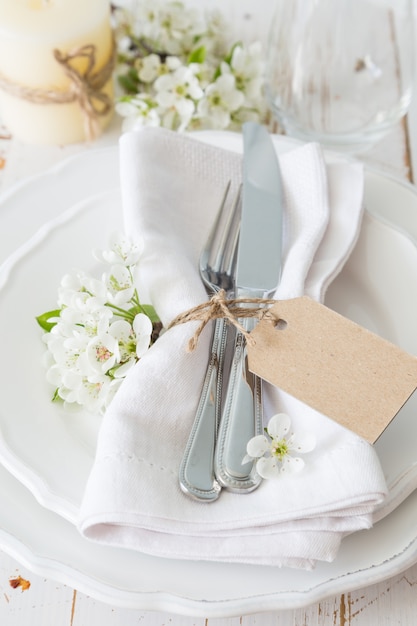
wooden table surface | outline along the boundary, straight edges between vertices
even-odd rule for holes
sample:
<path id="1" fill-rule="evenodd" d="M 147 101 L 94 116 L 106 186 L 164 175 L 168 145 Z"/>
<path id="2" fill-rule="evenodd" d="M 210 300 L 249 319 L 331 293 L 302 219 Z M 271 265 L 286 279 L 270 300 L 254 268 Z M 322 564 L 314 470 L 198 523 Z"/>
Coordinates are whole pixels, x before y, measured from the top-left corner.
<path id="1" fill-rule="evenodd" d="M 0 626 L 135 626 L 141 624 L 160 626 L 267 626 L 365 626 L 402 624 L 400 626 L 415 626 L 417 619 L 417 564 L 394 577 L 366 588 L 336 596 L 302 609 L 239 616 L 231 618 L 194 618 L 164 613 L 125 609 L 103 603 L 65 585 L 39 576 L 4 552 L 0 554 Z M 0 127 L 0 193 L 27 176 L 39 173 L 58 162 L 82 150 L 89 150 L 91 146 L 42 147 L 26 145 L 13 139 L 4 128 Z M 413 171 L 417 173 L 417 106 L 414 100 L 407 119 L 396 127 L 389 136 L 361 157 L 366 164 L 404 180 L 413 182 Z M 244 39 L 264 38 L 272 6 L 269 0 L 228 0 L 228 7 L 235 27 Z M 96 147 L 115 144 L 120 133 L 120 121 L 115 119 L 110 129 L 92 146 Z M 11 581 L 19 576 L 31 583 L 27 589 L 20 586 L 14 588 Z"/>

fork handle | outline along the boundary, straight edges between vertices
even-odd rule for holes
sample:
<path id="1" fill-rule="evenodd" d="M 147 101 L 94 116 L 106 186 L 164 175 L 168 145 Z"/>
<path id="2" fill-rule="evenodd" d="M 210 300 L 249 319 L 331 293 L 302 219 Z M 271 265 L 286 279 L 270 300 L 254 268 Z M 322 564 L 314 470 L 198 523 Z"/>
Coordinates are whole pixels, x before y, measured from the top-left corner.
<path id="1" fill-rule="evenodd" d="M 221 488 L 215 477 L 214 470 L 214 452 L 220 413 L 221 393 L 221 385 L 227 328 L 223 319 L 217 319 L 214 324 L 209 362 L 206 372 L 198 406 L 194 421 L 180 466 L 179 477 L 180 487 L 186 494 L 195 499 L 206 502 L 212 502 L 218 498 Z"/>
<path id="2" fill-rule="evenodd" d="M 261 379 L 249 371 L 245 337 L 238 331 L 236 335 L 234 357 L 231 365 L 231 369 L 223 413 L 221 417 L 215 453 L 215 474 L 220 485 L 233 492 L 240 493 L 250 492 L 257 488 L 261 481 L 256 469 L 255 462 L 241 463 L 246 454 L 246 445 L 253 436 L 262 434 L 263 421 L 262 416 L 262 392 Z M 246 330 L 251 331 L 256 322 L 251 318 L 247 318 L 240 321 Z"/>

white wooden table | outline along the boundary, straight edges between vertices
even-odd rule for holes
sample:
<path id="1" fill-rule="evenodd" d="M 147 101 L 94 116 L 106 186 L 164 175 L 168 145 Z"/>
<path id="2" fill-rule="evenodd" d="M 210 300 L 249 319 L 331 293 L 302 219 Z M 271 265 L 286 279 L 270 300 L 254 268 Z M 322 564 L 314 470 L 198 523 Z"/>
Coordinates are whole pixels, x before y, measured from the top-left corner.
<path id="1" fill-rule="evenodd" d="M 359 626 L 390 625 L 415 626 L 417 611 L 417 564 L 393 578 L 369 587 L 330 598 L 317 604 L 301 609 L 224 618 L 194 618 L 168 614 L 118 608 L 95 600 L 63 584 L 38 576 L 5 553 L 0 553 L 0 624 L 6 626 L 110 626 L 132 626 L 140 624 L 182 626 L 313 626 Z M 22 144 L 9 136 L 6 129 L 0 127 L 0 193 L 27 176 L 39 173 L 56 163 L 82 150 L 89 150 L 92 146 L 84 145 L 61 147 L 38 147 Z M 413 171 L 417 173 L 417 106 L 414 102 L 407 121 L 400 124 L 390 135 L 363 157 L 365 163 L 413 183 Z M 232 22 L 243 38 L 254 39 L 265 34 L 272 5 L 268 0 L 229 0 L 228 10 L 232 13 Z M 120 132 L 120 121 L 116 119 L 110 129 L 94 144 L 93 148 L 115 144 Z M 30 582 L 29 588 L 13 587 L 10 581 L 19 576 Z"/>

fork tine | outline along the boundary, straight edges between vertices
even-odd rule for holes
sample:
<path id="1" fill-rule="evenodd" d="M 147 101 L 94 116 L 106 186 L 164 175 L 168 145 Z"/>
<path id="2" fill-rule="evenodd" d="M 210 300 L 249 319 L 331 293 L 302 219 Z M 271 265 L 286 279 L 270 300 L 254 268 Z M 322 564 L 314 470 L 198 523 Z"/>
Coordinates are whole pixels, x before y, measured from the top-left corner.
<path id="1" fill-rule="evenodd" d="M 230 290 L 234 286 L 231 279 L 233 270 L 236 262 L 237 246 L 239 234 L 241 211 L 241 185 L 232 201 L 228 203 L 228 196 L 230 189 L 230 181 L 226 188 L 221 204 L 220 208 L 207 241 L 200 257 L 200 273 L 208 286 L 214 291 L 216 290 L 213 286 Z"/>
<path id="2" fill-rule="evenodd" d="M 204 272 L 208 267 L 213 268 L 214 271 L 217 271 L 219 266 L 219 256 L 224 245 L 224 232 L 221 227 L 224 217 L 225 209 L 231 184 L 230 180 L 225 189 L 216 217 L 200 255 L 199 265 L 200 269 L 200 272 Z"/>
<path id="3" fill-rule="evenodd" d="M 232 276 L 234 276 L 237 259 L 237 251 L 240 227 L 242 202 L 242 186 L 240 186 L 232 206 L 232 209 L 228 217 L 227 223 L 224 230 L 225 240 L 223 258 L 220 263 L 219 271 L 229 277 L 230 289 L 234 287 L 230 282 Z"/>

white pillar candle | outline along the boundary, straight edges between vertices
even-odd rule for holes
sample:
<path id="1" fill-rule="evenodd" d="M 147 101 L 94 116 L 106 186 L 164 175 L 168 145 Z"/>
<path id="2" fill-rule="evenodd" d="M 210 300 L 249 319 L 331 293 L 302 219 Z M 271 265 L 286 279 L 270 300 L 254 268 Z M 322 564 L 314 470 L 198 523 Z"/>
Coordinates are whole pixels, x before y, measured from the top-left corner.
<path id="1" fill-rule="evenodd" d="M 14 136 L 31 143 L 60 144 L 80 142 L 89 139 L 86 121 L 95 119 L 94 130 L 103 129 L 110 119 L 111 112 L 101 115 L 94 115 L 94 111 L 103 110 L 105 103 L 101 94 L 111 99 L 113 94 L 113 85 L 111 76 L 104 86 L 87 97 L 84 91 L 78 93 L 76 101 L 62 103 L 50 102 L 50 100 L 74 98 L 77 78 L 68 76 L 66 70 L 55 58 L 54 51 L 58 50 L 61 57 L 73 53 L 83 46 L 94 46 L 85 50 L 85 53 L 94 51 L 95 61 L 92 73 L 96 73 L 111 61 L 113 50 L 113 41 L 110 23 L 110 0 L 0 0 L 0 114 L 2 121 Z M 79 73 L 82 89 L 89 59 L 84 56 L 70 59 L 67 64 Z M 34 102 L 34 93 L 39 101 Z"/>

